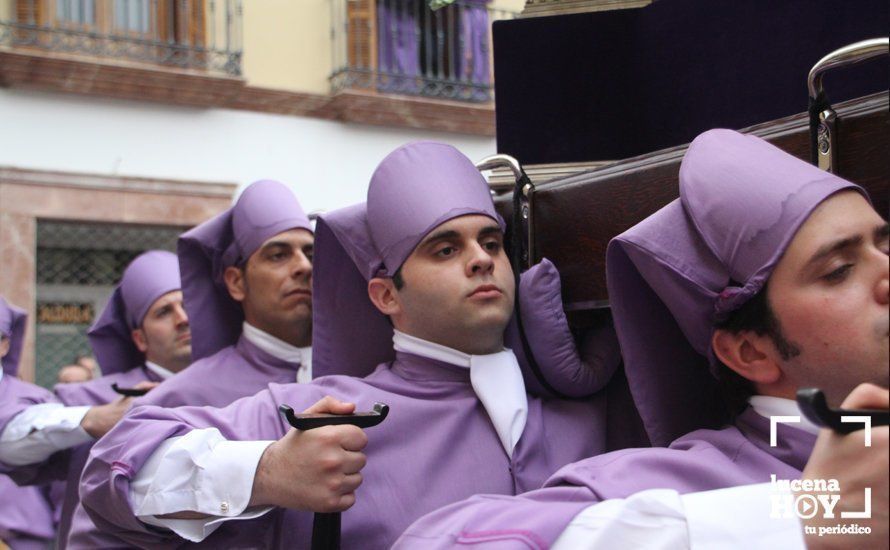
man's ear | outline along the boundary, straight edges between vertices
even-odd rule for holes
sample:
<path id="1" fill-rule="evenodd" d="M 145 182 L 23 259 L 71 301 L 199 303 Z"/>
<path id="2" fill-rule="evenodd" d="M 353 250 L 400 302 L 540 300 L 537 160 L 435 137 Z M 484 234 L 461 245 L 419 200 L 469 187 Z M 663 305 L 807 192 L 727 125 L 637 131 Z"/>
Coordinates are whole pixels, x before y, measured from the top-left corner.
<path id="1" fill-rule="evenodd" d="M 144 332 L 141 328 L 132 330 L 131 337 L 134 343 L 138 350 L 142 353 L 146 353 L 148 347 Z"/>
<path id="2" fill-rule="evenodd" d="M 398 300 L 394 285 L 391 279 L 387 278 L 372 278 L 368 284 L 368 294 L 371 301 L 380 312 L 387 316 L 398 315 L 401 311 L 401 306 Z"/>
<path id="3" fill-rule="evenodd" d="M 716 356 L 726 366 L 740 375 L 756 384 L 772 384 L 781 378 L 782 374 L 781 367 L 777 360 L 769 337 L 765 335 L 759 335 L 750 331 L 742 331 L 735 333 L 722 329 L 716 329 L 712 337 L 712 347 Z"/>
<path id="4" fill-rule="evenodd" d="M 240 268 L 232 266 L 230 266 L 225 269 L 223 276 L 227 289 L 230 295 L 235 301 L 242 302 L 245 297 L 245 283 L 244 270 Z"/>

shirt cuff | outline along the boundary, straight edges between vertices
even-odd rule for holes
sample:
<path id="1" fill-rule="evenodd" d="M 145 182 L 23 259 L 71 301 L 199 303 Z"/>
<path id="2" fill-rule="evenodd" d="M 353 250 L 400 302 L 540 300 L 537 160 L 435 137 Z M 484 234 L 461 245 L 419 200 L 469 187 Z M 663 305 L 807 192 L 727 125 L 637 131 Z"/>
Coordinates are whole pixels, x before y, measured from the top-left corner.
<path id="1" fill-rule="evenodd" d="M 691 549 L 702 548 L 713 549 L 766 548 L 805 549 L 805 544 L 802 527 L 798 518 L 771 517 L 773 489 L 770 483 L 757 484 L 682 495 L 682 500 L 686 514 Z"/>
<path id="2" fill-rule="evenodd" d="M 170 440 L 153 454 L 131 485 L 135 514 L 144 523 L 167 528 L 189 541 L 199 542 L 209 535 L 225 521 L 237 519 L 252 519 L 268 512 L 272 507 L 247 510 L 259 461 L 265 450 L 273 441 L 226 441 L 216 429 L 196 430 L 174 442 Z M 190 520 L 164 519 L 156 517 L 182 511 L 198 512 L 212 517 Z M 138 495 L 147 483 L 149 487 L 144 496 Z"/>
<path id="3" fill-rule="evenodd" d="M 59 403 L 44 403 L 28 407 L 9 421 L 0 438 L 0 461 L 11 466 L 22 466 L 42 462 L 56 452 L 94 441 L 92 437 L 79 424 L 90 408 L 89 406 L 66 407 Z"/>

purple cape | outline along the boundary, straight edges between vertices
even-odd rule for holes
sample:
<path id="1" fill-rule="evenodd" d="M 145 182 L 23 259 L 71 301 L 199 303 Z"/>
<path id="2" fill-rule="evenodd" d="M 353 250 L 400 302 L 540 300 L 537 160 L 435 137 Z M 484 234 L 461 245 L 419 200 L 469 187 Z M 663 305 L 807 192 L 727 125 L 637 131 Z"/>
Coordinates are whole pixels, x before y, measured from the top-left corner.
<path id="1" fill-rule="evenodd" d="M 479 495 L 429 514 L 413 524 L 398 541 L 396 548 L 422 548 L 432 550 L 451 548 L 459 545 L 484 542 L 499 550 L 518 549 L 546 549 L 555 541 L 574 517 L 588 506 L 607 499 L 625 498 L 640 491 L 656 488 L 674 489 L 682 494 L 767 482 L 774 473 L 779 479 L 799 479 L 815 443 L 816 435 L 785 425 L 778 425 L 777 448 L 769 447 L 769 420 L 748 408 L 732 426 L 719 430 L 698 430 L 676 440 L 667 448 L 648 448 L 628 449 L 605 454 L 572 464 L 560 470 L 546 482 L 545 488 L 515 497 Z"/>
<path id="2" fill-rule="evenodd" d="M 154 302 L 163 295 L 181 288 L 177 256 L 170 252 L 158 250 L 152 250 L 139 255 L 127 266 L 120 282 L 115 288 L 107 304 L 98 318 L 88 332 L 89 341 L 103 374 L 107 375 L 128 370 L 143 364 L 145 360 L 144 354 L 137 349 L 132 340 L 131 332 L 142 325 L 143 319 Z"/>
<path id="3" fill-rule="evenodd" d="M 697 137 L 688 148 L 680 169 L 680 198 L 611 241 L 607 251 L 607 280 L 613 316 L 624 359 L 628 383 L 652 444 L 662 446 L 697 428 L 722 426 L 727 420 L 711 369 L 717 363 L 709 346 L 714 325 L 759 292 L 801 224 L 823 200 L 843 189 L 865 192 L 853 184 L 795 158 L 759 138 L 727 130 L 711 130 Z"/>
<path id="4" fill-rule="evenodd" d="M 10 304 L 0 295 L 0 335 L 9 339 L 10 345 L 8 352 L 2 359 L 2 369 L 5 374 L 11 376 L 16 376 L 18 369 L 21 352 L 24 340 L 25 331 L 27 322 L 27 315 L 24 310 Z"/>
<path id="5" fill-rule="evenodd" d="M 602 400 L 567 402 L 529 397 L 528 423 L 511 460 L 504 451 L 489 418 L 470 385 L 469 370 L 400 352 L 392 364 L 383 364 L 364 379 L 341 376 L 324 377 L 307 384 L 271 385 L 267 390 L 222 409 L 187 407 L 176 409 L 143 407 L 130 414 L 94 447 L 81 482 L 84 507 L 100 528 L 137 546 L 172 547 L 184 542 L 143 524 L 133 516 L 128 497 L 130 481 L 161 442 L 196 428 L 215 427 L 229 440 L 280 439 L 287 429 L 277 407 L 285 403 L 301 411 L 327 394 L 356 403 L 360 410 L 369 409 L 376 400 L 391 405 L 389 417 L 379 426 L 368 430 L 367 462 L 355 506 L 343 514 L 343 548 L 386 548 L 418 516 L 481 491 L 511 495 L 538 487 L 555 469 L 583 457 L 603 451 Z M 210 547 L 243 545 L 300 549 L 309 547 L 312 517 L 308 512 L 277 510 L 252 521 L 229 521 L 200 545 Z"/>
<path id="6" fill-rule="evenodd" d="M 177 247 L 181 273 L 185 307 L 189 317 L 192 336 L 192 357 L 195 361 L 211 355 L 224 348 L 235 344 L 241 332 L 243 313 L 241 305 L 230 297 L 223 279 L 225 268 L 242 264 L 269 238 L 284 231 L 297 228 L 312 231 L 310 222 L 293 193 L 283 183 L 263 179 L 248 186 L 231 208 L 180 236 Z"/>

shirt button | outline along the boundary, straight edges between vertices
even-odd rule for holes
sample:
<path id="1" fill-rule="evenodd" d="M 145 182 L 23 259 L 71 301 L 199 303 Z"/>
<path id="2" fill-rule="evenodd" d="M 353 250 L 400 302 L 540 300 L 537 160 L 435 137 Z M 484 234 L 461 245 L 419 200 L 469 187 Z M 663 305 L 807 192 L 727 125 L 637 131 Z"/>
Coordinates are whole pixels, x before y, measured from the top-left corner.
<path id="1" fill-rule="evenodd" d="M 220 505 L 220 511 L 223 513 L 227 513 L 229 509 L 229 503 L 224 501 Z"/>

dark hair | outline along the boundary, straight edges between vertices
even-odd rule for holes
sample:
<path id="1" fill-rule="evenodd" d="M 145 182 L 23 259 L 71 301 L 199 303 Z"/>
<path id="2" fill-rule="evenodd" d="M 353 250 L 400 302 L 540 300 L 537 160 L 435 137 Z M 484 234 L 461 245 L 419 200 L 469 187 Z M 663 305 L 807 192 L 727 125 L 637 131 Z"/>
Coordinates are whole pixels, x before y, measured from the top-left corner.
<path id="1" fill-rule="evenodd" d="M 788 360 L 800 354 L 800 349 L 783 335 L 780 323 L 769 302 L 766 283 L 761 290 L 741 307 L 733 312 L 724 320 L 714 324 L 715 329 L 720 329 L 735 334 L 745 331 L 750 331 L 760 336 L 766 335 L 771 339 L 783 359 Z M 718 358 L 717 376 L 720 392 L 731 418 L 735 417 L 744 410 L 750 397 L 755 394 L 755 388 L 753 383 L 722 363 Z"/>
<path id="2" fill-rule="evenodd" d="M 402 266 L 400 266 L 392 276 L 392 280 L 394 285 L 397 290 L 401 290 L 405 285 L 401 272 Z"/>

